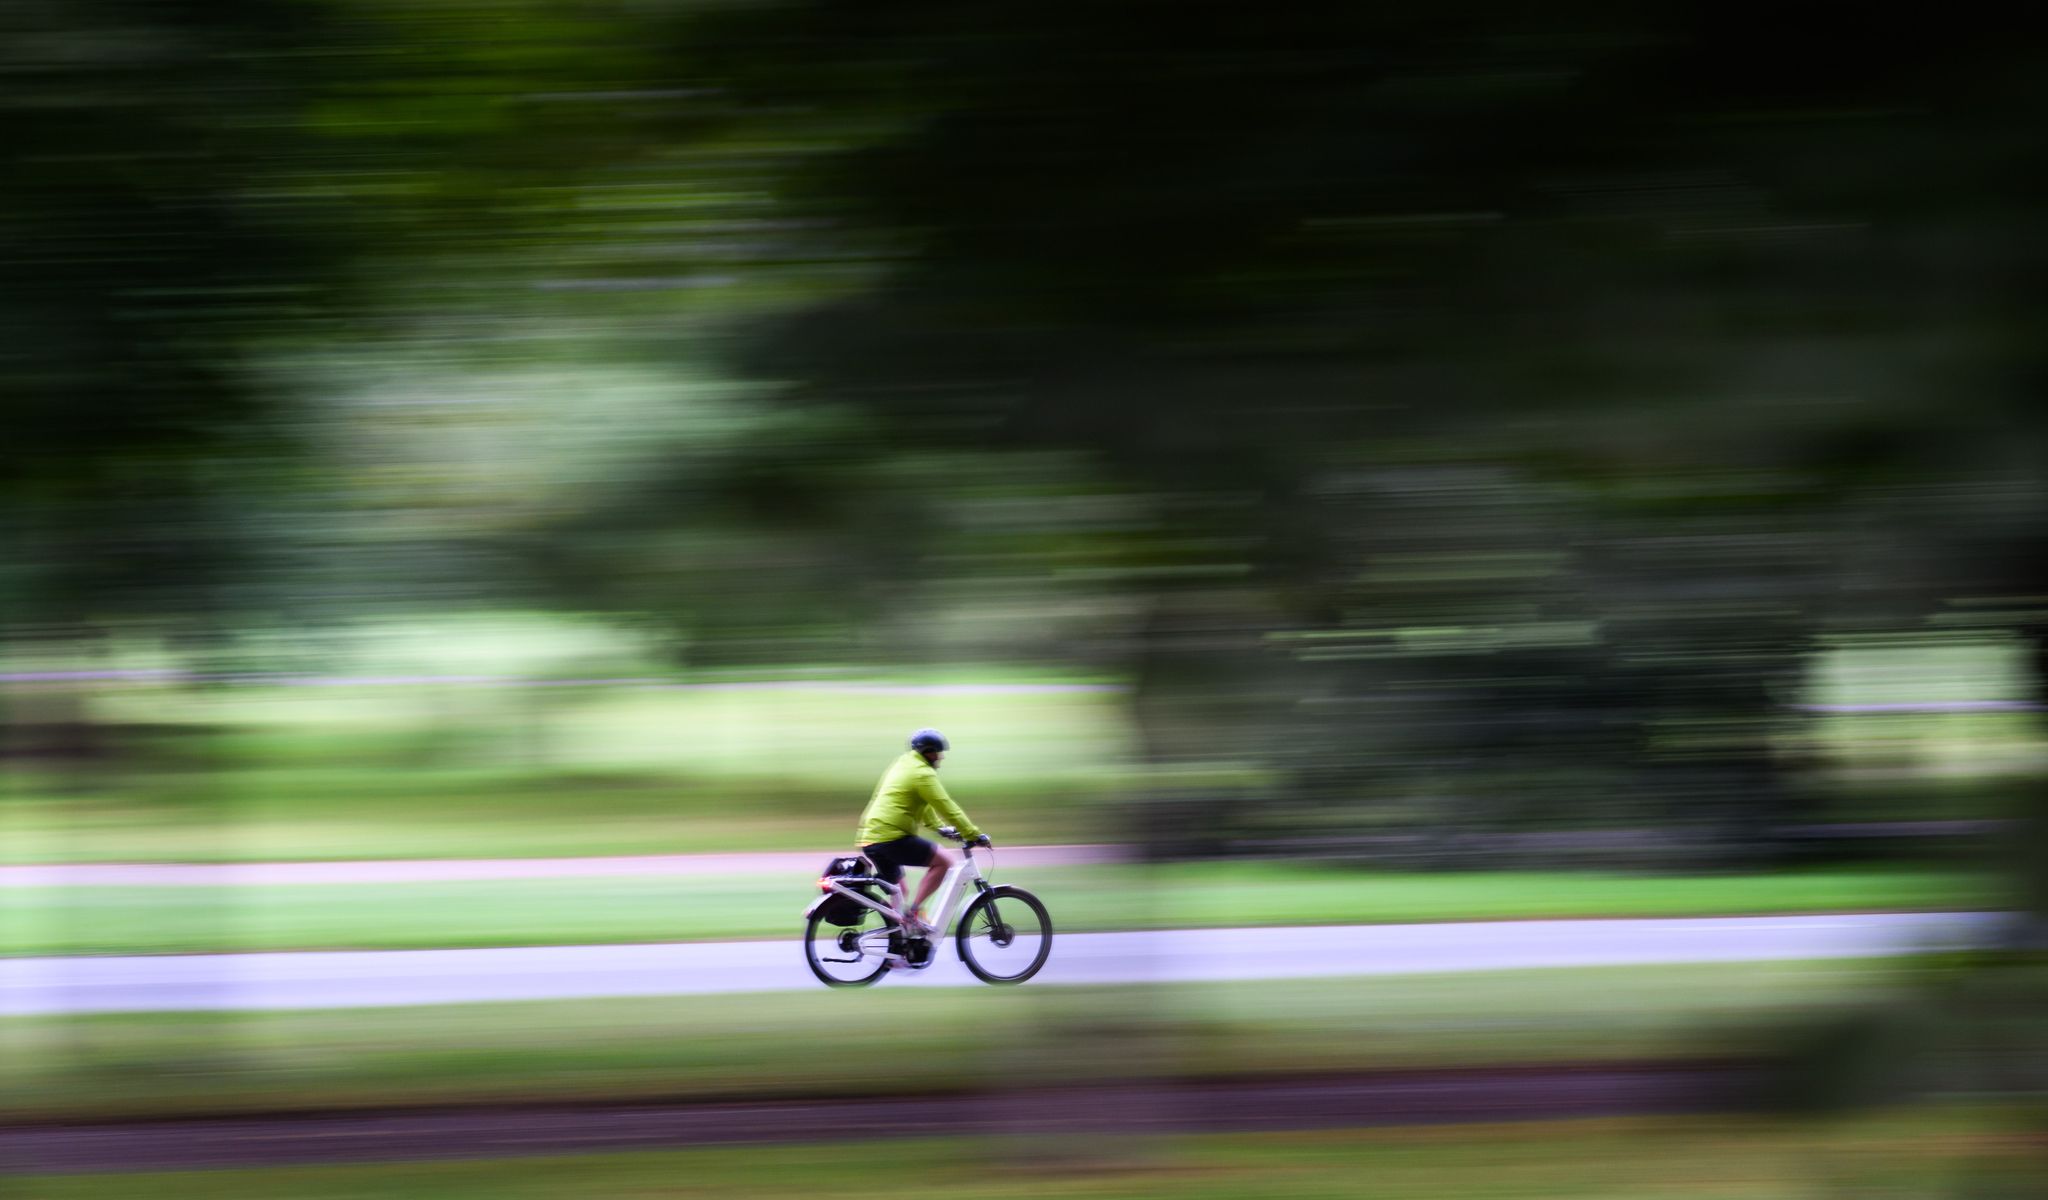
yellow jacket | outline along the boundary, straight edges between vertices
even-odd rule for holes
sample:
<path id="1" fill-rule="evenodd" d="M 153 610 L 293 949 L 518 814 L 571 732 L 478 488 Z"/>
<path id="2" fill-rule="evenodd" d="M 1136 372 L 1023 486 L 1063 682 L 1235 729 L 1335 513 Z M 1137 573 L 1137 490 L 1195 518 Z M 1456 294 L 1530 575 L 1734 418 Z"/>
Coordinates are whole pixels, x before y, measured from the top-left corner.
<path id="1" fill-rule="evenodd" d="M 908 751 L 898 758 L 884 774 L 862 816 L 856 840 L 859 847 L 917 834 L 920 826 L 952 825 L 963 837 L 972 838 L 981 833 L 940 783 L 936 769 L 916 751 Z"/>

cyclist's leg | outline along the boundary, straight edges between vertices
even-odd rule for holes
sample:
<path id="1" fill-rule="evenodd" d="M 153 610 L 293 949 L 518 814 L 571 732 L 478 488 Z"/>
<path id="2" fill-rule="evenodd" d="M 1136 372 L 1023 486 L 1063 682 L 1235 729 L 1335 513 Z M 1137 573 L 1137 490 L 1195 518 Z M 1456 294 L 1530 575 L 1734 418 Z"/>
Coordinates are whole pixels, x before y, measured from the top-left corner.
<path id="1" fill-rule="evenodd" d="M 892 843 L 878 843 L 860 848 L 874 865 L 875 876 L 885 882 L 900 887 L 904 881 L 904 869 L 889 852 Z M 887 957 L 889 964 L 892 968 L 902 968 L 909 965 L 902 954 L 892 952 Z M 900 905 L 901 901 L 895 896 L 883 896 L 884 900 L 893 905 Z"/>
<path id="2" fill-rule="evenodd" d="M 880 870 L 886 869 L 895 873 L 890 877 L 900 880 L 907 867 L 927 868 L 914 899 L 906 888 L 904 895 L 904 916 L 915 916 L 923 904 L 936 889 L 953 861 L 952 857 L 924 838 L 910 835 L 865 847 L 864 851 Z"/>
<path id="3" fill-rule="evenodd" d="M 905 881 L 904 867 L 891 852 L 896 843 L 877 843 L 861 847 L 861 852 L 873 863 L 875 877 L 888 884 L 901 888 Z M 900 907 L 901 901 L 895 894 L 885 894 L 878 897 L 893 906 Z"/>
<path id="4" fill-rule="evenodd" d="M 910 903 L 908 911 L 921 922 L 923 906 L 936 890 L 956 861 L 955 855 L 933 846 L 932 854 L 918 888 L 915 899 Z"/>

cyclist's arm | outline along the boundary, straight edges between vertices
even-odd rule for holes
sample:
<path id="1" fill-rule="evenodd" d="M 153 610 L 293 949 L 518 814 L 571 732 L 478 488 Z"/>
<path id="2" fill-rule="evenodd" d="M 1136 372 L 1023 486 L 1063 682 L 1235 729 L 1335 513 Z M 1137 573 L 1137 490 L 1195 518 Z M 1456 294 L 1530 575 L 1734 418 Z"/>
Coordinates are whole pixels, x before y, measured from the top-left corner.
<path id="1" fill-rule="evenodd" d="M 922 771 L 919 775 L 916 785 L 918 795 L 928 807 L 930 813 L 938 817 L 932 824 L 952 825 L 962 836 L 970 839 L 980 835 L 980 831 L 947 792 L 934 771 Z"/>

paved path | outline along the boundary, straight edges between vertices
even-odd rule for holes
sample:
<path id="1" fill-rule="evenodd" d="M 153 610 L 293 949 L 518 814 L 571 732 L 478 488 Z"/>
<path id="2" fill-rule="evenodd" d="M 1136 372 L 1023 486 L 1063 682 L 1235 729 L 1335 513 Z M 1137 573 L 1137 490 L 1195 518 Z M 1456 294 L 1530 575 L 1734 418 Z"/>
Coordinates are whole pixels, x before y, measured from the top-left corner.
<path id="1" fill-rule="evenodd" d="M 385 860 L 211 864 L 84 864 L 0 866 L 0 888 L 128 886 L 245 886 L 291 884 L 366 884 L 614 876 L 658 876 L 780 874 L 803 878 L 815 873 L 833 856 L 849 852 L 846 847 L 799 851 L 500 859 Z M 1110 845 L 997 846 L 996 866 L 1006 868 L 1123 862 L 1124 848 Z"/>
<path id="2" fill-rule="evenodd" d="M 1034 986 L 1383 975 L 1557 967 L 1869 957 L 1988 942 L 2004 919 L 1998 913 L 1906 913 L 1728 918 L 1490 922 L 1453 924 L 1192 930 L 1061 935 Z M 440 950 L 0 959 L 0 1016 L 101 1012 L 258 1010 L 398 1006 L 500 1001 L 750 992 L 817 988 L 794 937 L 775 941 Z M 956 962 L 950 944 L 930 971 L 896 973 L 881 986 L 981 986 Z"/>

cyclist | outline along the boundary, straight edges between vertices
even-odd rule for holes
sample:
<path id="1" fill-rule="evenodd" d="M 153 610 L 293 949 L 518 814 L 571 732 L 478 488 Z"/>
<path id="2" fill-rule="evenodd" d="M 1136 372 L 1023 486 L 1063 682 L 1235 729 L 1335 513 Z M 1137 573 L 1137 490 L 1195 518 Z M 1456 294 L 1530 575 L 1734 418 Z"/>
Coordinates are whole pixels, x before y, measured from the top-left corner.
<path id="1" fill-rule="evenodd" d="M 937 777 L 937 769 L 950 745 L 939 731 L 927 727 L 910 736 L 909 750 L 891 765 L 880 780 L 862 816 L 856 840 L 861 852 L 874 863 L 877 876 L 892 884 L 901 884 L 906 866 L 926 867 L 914 900 L 906 906 L 908 932 L 914 935 L 928 934 L 931 928 L 922 920 L 921 908 L 957 860 L 952 853 L 917 835 L 920 826 L 952 825 L 970 846 L 991 844 L 949 795 Z"/>

